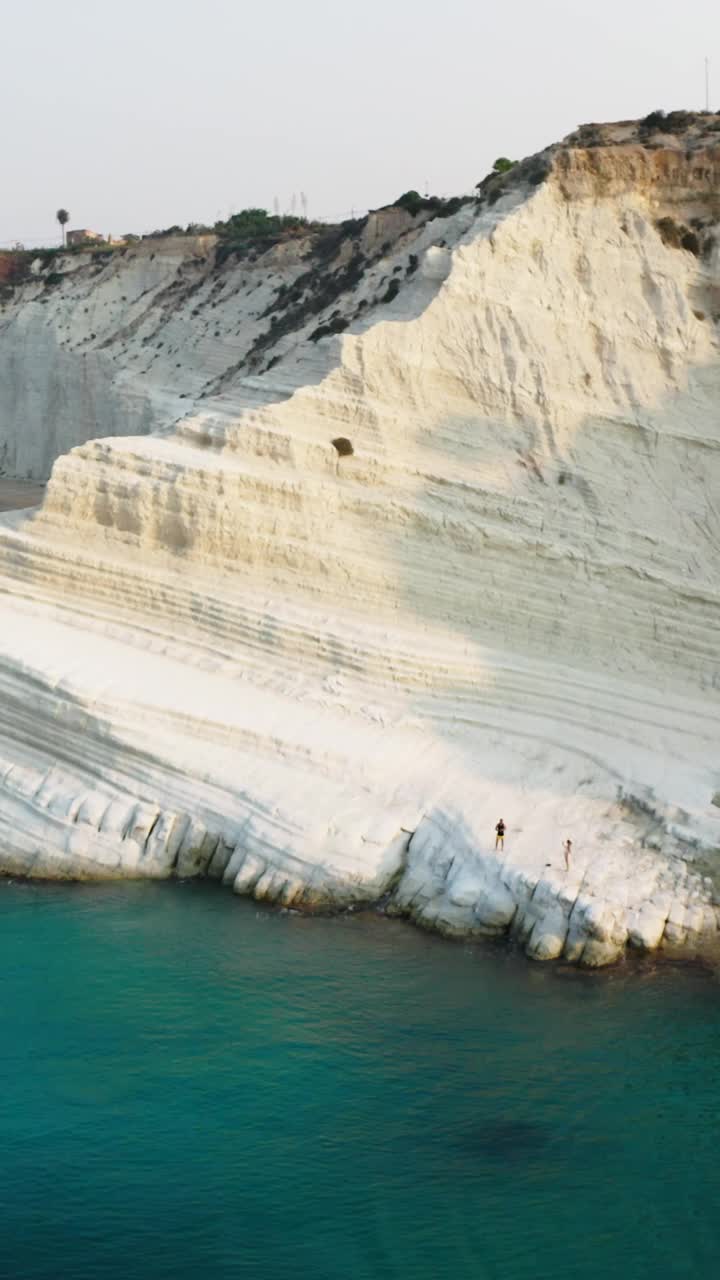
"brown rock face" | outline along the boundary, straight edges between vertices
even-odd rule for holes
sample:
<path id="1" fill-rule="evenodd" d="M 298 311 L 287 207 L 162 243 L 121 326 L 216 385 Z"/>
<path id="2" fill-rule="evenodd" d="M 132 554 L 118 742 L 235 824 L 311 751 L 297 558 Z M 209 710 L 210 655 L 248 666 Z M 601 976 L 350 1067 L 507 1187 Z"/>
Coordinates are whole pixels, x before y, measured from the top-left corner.
<path id="1" fill-rule="evenodd" d="M 700 204 L 708 214 L 720 215 L 720 134 L 715 145 L 685 151 L 670 147 L 650 148 L 638 142 L 608 147 L 584 148 L 564 145 L 554 152 L 552 160 L 552 176 L 568 199 L 622 195 L 630 191 L 666 203 Z"/>
<path id="2" fill-rule="evenodd" d="M 683 204 L 696 207 L 699 215 L 720 215 L 720 114 L 677 111 L 669 114 L 654 112 L 644 120 L 582 125 L 559 144 L 549 149 L 550 168 L 554 179 L 567 199 L 624 195 L 630 191 L 663 205 Z"/>

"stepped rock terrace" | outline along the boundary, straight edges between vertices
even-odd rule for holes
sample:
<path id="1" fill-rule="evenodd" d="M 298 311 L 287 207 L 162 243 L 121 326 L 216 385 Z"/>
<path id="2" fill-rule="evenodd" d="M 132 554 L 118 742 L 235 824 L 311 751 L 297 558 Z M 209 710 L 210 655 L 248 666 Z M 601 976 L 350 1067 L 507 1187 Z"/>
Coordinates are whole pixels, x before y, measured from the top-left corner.
<path id="1" fill-rule="evenodd" d="M 321 255 L 312 236 L 219 262 L 215 241 L 187 238 L 144 243 L 94 263 L 63 259 L 50 287 L 41 269 L 0 309 L 0 435 L 7 474 L 50 480 L 41 507 L 4 514 L 0 524 L 0 678 L 6 712 L 0 730 L 1 867 L 37 876 L 215 876 L 239 892 L 299 909 L 341 908 L 374 901 L 452 936 L 512 933 L 533 957 L 605 965 L 630 946 L 698 952 L 717 934 L 720 903 L 720 644 L 720 414 L 720 134 L 708 115 L 669 135 L 636 123 L 592 128 L 482 184 L 479 197 L 441 209 L 386 209 L 338 234 Z M 494 825 L 504 815 L 507 847 L 494 850 Z M 560 845 L 570 836 L 575 850 L 566 871 Z"/>

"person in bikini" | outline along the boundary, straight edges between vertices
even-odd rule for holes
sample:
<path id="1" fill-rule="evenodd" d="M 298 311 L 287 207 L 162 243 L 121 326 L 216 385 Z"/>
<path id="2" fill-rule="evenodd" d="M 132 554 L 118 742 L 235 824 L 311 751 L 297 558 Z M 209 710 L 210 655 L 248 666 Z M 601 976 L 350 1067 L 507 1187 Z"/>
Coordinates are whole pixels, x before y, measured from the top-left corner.
<path id="1" fill-rule="evenodd" d="M 501 818 L 496 825 L 495 830 L 496 835 L 495 844 L 495 849 L 504 849 L 505 824 L 503 819 Z"/>

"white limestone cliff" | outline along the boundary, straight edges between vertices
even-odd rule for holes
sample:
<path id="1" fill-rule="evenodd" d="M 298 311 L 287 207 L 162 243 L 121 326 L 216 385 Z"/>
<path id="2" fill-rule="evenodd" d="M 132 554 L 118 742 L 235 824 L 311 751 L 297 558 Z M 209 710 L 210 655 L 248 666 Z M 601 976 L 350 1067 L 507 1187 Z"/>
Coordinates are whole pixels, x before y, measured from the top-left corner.
<path id="1" fill-rule="evenodd" d="M 493 183 L 450 217 L 381 212 L 319 260 L 303 242 L 217 269 L 208 244 L 132 249 L 47 289 L 40 281 L 0 311 L 0 424 L 12 473 L 42 476 L 49 449 L 78 444 L 56 459 L 42 508 L 0 516 L 0 687 L 0 865 L 8 872 L 46 876 L 211 875 L 256 898 L 299 908 L 355 905 L 387 897 L 387 908 L 454 936 L 513 933 L 533 957 L 604 965 L 628 947 L 697 949 L 716 933 L 720 916 L 720 645 L 720 337 L 720 139 L 709 116 L 683 139 L 643 139 L 623 127 L 591 147 L 576 138 Z M 62 349 L 64 400 L 54 437 L 47 353 Z M 508 826 L 505 852 L 495 853 L 493 827 L 502 814 Z M 17 333 L 28 334 L 27 369 L 18 356 Z M 23 412 L 32 418 L 32 442 L 21 443 Z M 568 872 L 560 848 L 566 836 L 575 846 Z"/>

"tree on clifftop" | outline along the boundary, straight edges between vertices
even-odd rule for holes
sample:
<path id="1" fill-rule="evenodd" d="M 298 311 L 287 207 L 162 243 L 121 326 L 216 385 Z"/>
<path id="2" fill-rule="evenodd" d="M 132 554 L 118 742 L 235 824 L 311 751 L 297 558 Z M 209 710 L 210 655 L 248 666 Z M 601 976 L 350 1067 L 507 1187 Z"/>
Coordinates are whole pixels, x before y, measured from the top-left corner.
<path id="1" fill-rule="evenodd" d="M 70 216 L 69 212 L 63 208 L 60 208 L 56 214 L 56 218 L 61 228 L 63 247 L 65 244 L 65 227 L 69 220 Z"/>

